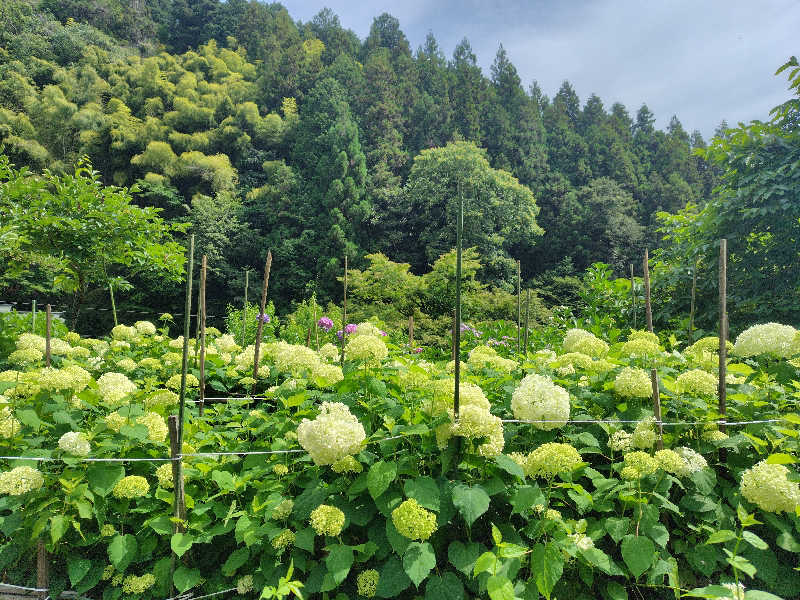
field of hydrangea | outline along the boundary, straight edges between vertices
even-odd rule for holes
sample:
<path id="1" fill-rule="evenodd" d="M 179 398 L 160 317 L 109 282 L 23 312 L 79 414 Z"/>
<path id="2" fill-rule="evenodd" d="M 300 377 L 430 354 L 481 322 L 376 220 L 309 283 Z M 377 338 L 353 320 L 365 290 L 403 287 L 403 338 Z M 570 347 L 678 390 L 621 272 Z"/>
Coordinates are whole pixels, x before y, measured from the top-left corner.
<path id="1" fill-rule="evenodd" d="M 44 366 L 45 338 L 18 331 L 14 349 L 0 358 L 0 572 L 5 583 L 36 587 L 37 545 L 45 544 L 49 564 L 48 593 L 52 599 L 69 589 L 93 599 L 143 598 L 161 600 L 181 594 L 275 598 L 296 597 L 338 600 L 376 597 L 426 600 L 567 598 L 571 600 L 698 597 L 757 600 L 800 597 L 800 478 L 793 468 L 799 453 L 800 333 L 790 326 L 769 323 L 744 330 L 728 348 L 726 415 L 718 413 L 718 339 L 712 336 L 684 348 L 674 337 L 633 330 L 612 343 L 582 329 L 569 329 L 526 353 L 513 353 L 506 343 L 486 344 L 471 327 L 462 343 L 458 417 L 454 405 L 454 362 L 414 350 L 369 322 L 348 326 L 343 364 L 330 326 L 321 319 L 324 345 L 318 350 L 269 338 L 261 347 L 257 380 L 253 378 L 254 347 L 241 348 L 233 335 L 208 329 L 205 372 L 208 400 L 200 414 L 196 341 L 191 340 L 181 462 L 187 518 L 175 518 L 175 460 L 171 459 L 167 416 L 178 413 L 183 343 L 148 321 L 116 326 L 107 339 L 86 339 L 71 331 L 51 340 L 52 367 Z M 654 411 L 651 369 L 656 369 L 662 421 Z"/>

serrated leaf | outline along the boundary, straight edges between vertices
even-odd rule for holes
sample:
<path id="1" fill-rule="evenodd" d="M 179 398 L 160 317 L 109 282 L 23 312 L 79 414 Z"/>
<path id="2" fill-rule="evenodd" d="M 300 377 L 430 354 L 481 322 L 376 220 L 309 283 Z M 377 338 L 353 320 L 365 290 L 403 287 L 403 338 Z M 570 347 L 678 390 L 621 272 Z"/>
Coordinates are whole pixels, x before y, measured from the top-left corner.
<path id="1" fill-rule="evenodd" d="M 751 578 L 755 575 L 757 570 L 753 564 L 742 556 L 736 556 L 732 557 L 729 557 L 725 560 L 733 567 L 747 574 Z"/>
<path id="2" fill-rule="evenodd" d="M 184 565 L 182 565 L 176 569 L 173 575 L 173 582 L 178 592 L 183 593 L 201 583 L 203 579 L 199 569 L 193 569 L 189 568 Z"/>
<path id="3" fill-rule="evenodd" d="M 55 544 L 61 539 L 68 529 L 70 525 L 70 521 L 65 515 L 55 515 L 50 518 L 50 532 L 52 543 Z"/>
<path id="4" fill-rule="evenodd" d="M 427 577 L 430 572 L 436 565 L 436 558 L 431 544 L 427 542 L 412 542 L 404 553 L 402 562 L 404 570 L 416 587 Z"/>
<path id="5" fill-rule="evenodd" d="M 67 571 L 71 586 L 76 587 L 89 571 L 92 565 L 91 560 L 84 558 L 73 558 L 67 560 Z"/>
<path id="6" fill-rule="evenodd" d="M 731 598 L 731 591 L 726 587 L 719 585 L 711 585 L 701 588 L 695 588 L 684 594 L 684 596 L 704 598 Z"/>
<path id="7" fill-rule="evenodd" d="M 627 534 L 630 526 L 630 519 L 626 517 L 619 518 L 615 517 L 608 517 L 603 523 L 606 530 L 615 543 L 619 543 L 622 538 Z"/>
<path id="8" fill-rule="evenodd" d="M 724 543 L 732 540 L 737 538 L 734 532 L 730 530 L 719 530 L 710 535 L 706 543 L 709 544 Z"/>
<path id="9" fill-rule="evenodd" d="M 440 510 L 440 491 L 438 486 L 432 478 L 425 476 L 406 481 L 404 485 L 404 492 L 407 497 L 414 499 L 424 508 L 437 512 Z"/>
<path id="10" fill-rule="evenodd" d="M 490 502 L 490 496 L 479 486 L 468 486 L 461 484 L 454 487 L 452 493 L 452 500 L 454 505 L 470 527 L 482 514 L 488 510 Z"/>
<path id="11" fill-rule="evenodd" d="M 742 532 L 742 538 L 755 548 L 762 550 L 768 549 L 768 544 L 758 536 L 750 531 L 746 530 Z"/>
<path id="12" fill-rule="evenodd" d="M 224 576 L 229 577 L 235 574 L 239 567 L 240 567 L 246 563 L 250 556 L 250 550 L 246 547 L 241 547 L 233 551 L 228 557 L 222 566 L 221 571 Z"/>
<path id="13" fill-rule="evenodd" d="M 178 557 L 182 557 L 191 547 L 195 540 L 194 536 L 188 533 L 179 532 L 172 535 L 170 543 L 171 548 Z"/>
<path id="14" fill-rule="evenodd" d="M 606 586 L 606 590 L 609 600 L 628 600 L 628 595 L 625 587 L 618 583 L 614 581 L 610 581 Z"/>
<path id="15" fill-rule="evenodd" d="M 521 479 L 524 479 L 524 472 L 522 468 L 518 463 L 508 456 L 501 453 L 500 455 L 496 456 L 494 460 L 497 465 L 504 471 Z"/>
<path id="16" fill-rule="evenodd" d="M 453 572 L 446 572 L 440 577 L 432 574 L 428 579 L 426 586 L 425 600 L 464 600 L 464 588 L 458 577 Z"/>
<path id="17" fill-rule="evenodd" d="M 464 543 L 460 541 L 455 541 L 450 543 L 448 550 L 448 558 L 451 564 L 465 575 L 471 575 L 476 561 L 481 553 L 480 545 L 475 542 Z"/>
<path id="18" fill-rule="evenodd" d="M 349 546 L 341 544 L 331 548 L 329 553 L 325 560 L 326 566 L 334 581 L 337 585 L 342 583 L 346 578 L 350 571 L 354 560 L 353 553 L 353 549 Z"/>
<path id="19" fill-rule="evenodd" d="M 372 498 L 376 499 L 386 491 L 396 477 L 397 471 L 397 464 L 394 462 L 379 461 L 370 467 L 367 476 L 367 487 Z"/>
<path id="20" fill-rule="evenodd" d="M 782 453 L 774 453 L 769 456 L 765 461 L 769 464 L 791 464 L 797 462 L 797 458 L 788 454 Z"/>
<path id="21" fill-rule="evenodd" d="M 629 535 L 622 539 L 621 550 L 622 556 L 625 563 L 636 579 L 648 569 L 653 563 L 655 556 L 655 548 L 653 543 L 648 537 Z"/>
<path id="22" fill-rule="evenodd" d="M 491 575 L 487 581 L 487 591 L 491 600 L 515 600 L 514 588 L 510 580 L 503 575 Z"/>
<path id="23" fill-rule="evenodd" d="M 540 504 L 544 504 L 545 498 L 537 484 L 529 486 L 523 486 L 517 489 L 509 501 L 513 507 L 512 514 L 523 514 L 533 506 Z"/>
<path id="24" fill-rule="evenodd" d="M 402 563 L 396 557 L 392 556 L 386 562 L 380 570 L 376 596 L 383 598 L 393 598 L 397 596 L 411 584 L 411 581 L 404 571 Z"/>
<path id="25" fill-rule="evenodd" d="M 86 472 L 86 476 L 90 489 L 94 492 L 103 497 L 107 496 L 113 489 L 117 482 L 125 476 L 125 471 L 123 465 L 118 465 L 103 463 L 95 463 L 89 465 Z"/>
<path id="26" fill-rule="evenodd" d="M 110 543 L 107 550 L 109 559 L 117 571 L 122 572 L 131 562 L 135 558 L 138 548 L 138 544 L 136 538 L 132 535 L 126 534 L 124 535 L 116 535 Z"/>
<path id="27" fill-rule="evenodd" d="M 492 552 L 487 551 L 482 554 L 476 559 L 472 575 L 476 576 L 484 572 L 494 573 L 498 567 L 498 563 L 497 556 Z"/>
<path id="28" fill-rule="evenodd" d="M 531 555 L 531 569 L 534 574 L 535 583 L 537 588 L 542 595 L 549 600 L 552 592 L 556 584 L 561 577 L 563 572 L 563 564 L 564 560 L 560 551 L 552 544 L 536 544 L 533 548 Z"/>

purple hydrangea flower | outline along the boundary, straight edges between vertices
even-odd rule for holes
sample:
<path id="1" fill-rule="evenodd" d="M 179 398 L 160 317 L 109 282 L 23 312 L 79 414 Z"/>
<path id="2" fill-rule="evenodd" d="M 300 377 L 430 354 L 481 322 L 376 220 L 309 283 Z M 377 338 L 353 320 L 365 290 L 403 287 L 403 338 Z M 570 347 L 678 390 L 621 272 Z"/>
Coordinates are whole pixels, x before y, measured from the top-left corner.
<path id="1" fill-rule="evenodd" d="M 422 353 L 423 349 L 422 347 L 418 347 L 413 350 L 413 352 L 416 354 Z"/>
<path id="2" fill-rule="evenodd" d="M 385 337 L 386 336 L 388 335 L 387 332 L 383 331 L 384 330 L 379 330 L 380 335 Z"/>
<path id="3" fill-rule="evenodd" d="M 346 334 L 351 334 L 356 332 L 357 330 L 357 325 L 352 323 L 345 325 L 345 330 L 344 330 Z"/>
<path id="4" fill-rule="evenodd" d="M 261 313 L 263 314 L 258 315 L 257 319 L 263 322 L 264 323 L 268 323 L 272 320 L 271 319 L 270 315 Z"/>
<path id="5" fill-rule="evenodd" d="M 324 316 L 318 320 L 317 325 L 321 328 L 327 332 L 331 330 L 334 325 L 333 321 L 329 318 Z"/>
<path id="6" fill-rule="evenodd" d="M 342 330 L 338 330 L 336 333 L 337 338 L 341 340 L 343 336 L 343 332 Z"/>

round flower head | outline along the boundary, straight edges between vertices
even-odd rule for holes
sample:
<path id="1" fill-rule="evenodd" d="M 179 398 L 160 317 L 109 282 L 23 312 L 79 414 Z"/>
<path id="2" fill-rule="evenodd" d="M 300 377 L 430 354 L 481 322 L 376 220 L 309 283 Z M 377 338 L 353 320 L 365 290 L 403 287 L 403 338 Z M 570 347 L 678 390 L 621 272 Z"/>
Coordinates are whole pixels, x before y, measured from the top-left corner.
<path id="1" fill-rule="evenodd" d="M 331 464 L 331 469 L 336 473 L 360 473 L 363 469 L 362 465 L 352 456 L 349 455 Z"/>
<path id="2" fill-rule="evenodd" d="M 452 412 L 454 405 L 454 378 L 440 379 L 431 381 L 427 387 L 432 396 L 430 403 L 426 403 L 423 409 L 427 414 L 436 415 Z M 462 382 L 459 387 L 460 407 L 475 406 L 489 411 L 490 403 L 479 386 L 470 382 Z"/>
<path id="3" fill-rule="evenodd" d="M 168 428 L 164 419 L 157 413 L 153 412 L 149 412 L 136 418 L 136 423 L 145 425 L 148 430 L 148 436 L 151 441 L 158 442 L 164 442 L 168 434 Z"/>
<path id="4" fill-rule="evenodd" d="M 568 536 L 578 548 L 579 550 L 584 551 L 588 550 L 594 547 L 594 544 L 592 538 L 583 533 L 575 533 Z"/>
<path id="5" fill-rule="evenodd" d="M 148 395 L 148 396 L 144 401 L 145 408 L 152 410 L 165 410 L 173 406 L 177 406 L 179 401 L 179 396 L 173 391 L 165 389 L 158 389 Z"/>
<path id="6" fill-rule="evenodd" d="M 60 438 L 58 444 L 60 449 L 75 456 L 88 456 L 90 449 L 90 444 L 83 432 L 66 432 Z"/>
<path id="7" fill-rule="evenodd" d="M 273 359 L 277 370 L 284 373 L 288 373 L 295 377 L 300 377 L 312 371 L 320 365 L 321 361 L 317 353 L 309 347 L 302 345 L 280 343 L 275 346 L 273 354 Z"/>
<path id="8" fill-rule="evenodd" d="M 239 595 L 245 595 L 250 593 L 253 589 L 253 576 L 249 574 L 241 577 L 237 580 L 236 590 Z"/>
<path id="9" fill-rule="evenodd" d="M 21 348 L 23 349 L 16 350 L 9 355 L 7 359 L 9 363 L 19 366 L 25 366 L 37 363 L 43 359 L 43 353 L 35 348 Z"/>
<path id="10" fill-rule="evenodd" d="M 398 507 L 393 510 L 391 515 L 393 524 L 399 533 L 405 537 L 412 540 L 427 540 L 436 529 L 436 515 L 420 506 L 415 499 L 411 498 L 401 503 Z"/>
<path id="11" fill-rule="evenodd" d="M 7 439 L 12 437 L 21 431 L 21 423 L 15 418 L 14 414 L 9 406 L 2 406 L 0 409 L 0 437 Z M 4 396 L 0 396 L 0 400 L 4 402 L 7 400 Z"/>
<path id="12" fill-rule="evenodd" d="M 594 361 L 591 356 L 580 352 L 569 352 L 557 357 L 550 365 L 553 369 L 560 369 L 566 367 L 572 367 L 573 374 L 576 368 L 583 369 L 591 369 Z"/>
<path id="13" fill-rule="evenodd" d="M 702 455 L 690 448 L 686 447 L 678 447 L 674 451 L 681 456 L 686 462 L 685 474 L 688 475 L 702 470 L 708 466 L 706 459 Z"/>
<path id="14" fill-rule="evenodd" d="M 713 429 L 702 432 L 702 439 L 707 442 L 713 443 L 717 443 L 725 440 L 729 438 L 727 434 L 717 429 Z"/>
<path id="15" fill-rule="evenodd" d="M 717 393 L 718 385 L 718 381 L 716 377 L 705 371 L 699 369 L 695 369 L 680 374 L 675 381 L 675 388 L 680 393 L 694 395 L 713 395 Z"/>
<path id="16" fill-rule="evenodd" d="M 46 344 L 45 338 L 31 333 L 23 333 L 17 338 L 16 347 L 18 350 L 25 349 L 36 349 L 43 353 L 45 352 Z"/>
<path id="17" fill-rule="evenodd" d="M 663 470 L 674 475 L 681 477 L 688 475 L 688 465 L 686 460 L 678 453 L 670 449 L 663 449 L 655 452 L 654 458 L 659 463 L 659 467 Z"/>
<path id="18" fill-rule="evenodd" d="M 705 352 L 711 352 L 716 353 L 719 349 L 719 338 L 715 336 L 709 336 L 702 338 L 687 348 L 684 352 L 686 354 L 695 354 Z M 728 352 L 732 352 L 734 347 L 732 343 L 726 340 L 726 348 Z"/>
<path id="19" fill-rule="evenodd" d="M 318 535 L 325 535 L 333 537 L 337 536 L 341 533 L 345 520 L 345 515 L 339 508 L 324 504 L 319 506 L 311 512 L 310 519 L 310 523 L 312 527 Z"/>
<path id="20" fill-rule="evenodd" d="M 746 596 L 745 590 L 745 586 L 740 582 L 726 582 L 721 584 L 723 587 L 728 589 L 733 600 L 745 600 Z"/>
<path id="21" fill-rule="evenodd" d="M 155 584 L 156 580 L 154 575 L 150 573 L 147 573 L 141 576 L 129 575 L 124 578 L 122 585 L 123 592 L 127 594 L 138 595 L 143 593 Z"/>
<path id="22" fill-rule="evenodd" d="M 282 476 L 287 475 L 289 471 L 288 467 L 285 464 L 279 463 L 273 466 L 273 473 L 277 476 Z"/>
<path id="23" fill-rule="evenodd" d="M 173 470 L 171 463 L 164 463 L 156 469 L 155 474 L 158 480 L 158 485 L 163 488 L 167 489 L 171 489 L 174 487 Z"/>
<path id="24" fill-rule="evenodd" d="M 632 446 L 637 448 L 644 449 L 652 448 L 655 443 L 657 437 L 654 428 L 656 422 L 654 417 L 650 416 L 638 422 L 636 425 L 633 433 L 631 439 Z"/>
<path id="25" fill-rule="evenodd" d="M 281 552 L 293 545 L 294 545 L 296 537 L 295 533 L 289 529 L 283 529 L 277 536 L 272 539 L 271 543 L 274 549 Z"/>
<path id="26" fill-rule="evenodd" d="M 113 524 L 107 524 L 102 525 L 100 529 L 100 535 L 103 537 L 110 537 L 116 534 L 116 530 Z"/>
<path id="27" fill-rule="evenodd" d="M 770 355 L 776 357 L 787 358 L 796 353 L 797 349 L 794 343 L 797 330 L 790 326 L 776 323 L 768 323 L 750 327 L 741 333 L 735 341 L 733 352 L 737 355 L 743 357 L 762 355 Z"/>
<path id="28" fill-rule="evenodd" d="M 172 376 L 165 382 L 165 386 L 171 389 L 179 390 L 181 386 L 181 382 L 182 374 L 177 374 Z M 186 388 L 195 388 L 199 386 L 199 381 L 196 376 L 190 373 L 187 373 L 186 378 Z"/>
<path id="29" fill-rule="evenodd" d="M 516 361 L 499 356 L 495 350 L 485 345 L 481 345 L 475 347 L 469 354 L 467 363 L 470 369 L 474 369 L 489 368 L 497 372 L 509 373 L 515 370 L 518 366 Z"/>
<path id="30" fill-rule="evenodd" d="M 41 389 L 55 391 L 71 389 L 73 384 L 73 378 L 72 374 L 64 369 L 60 369 L 49 367 L 45 367 L 37 374 L 36 382 Z"/>
<path id="31" fill-rule="evenodd" d="M 630 480 L 636 480 L 648 475 L 656 472 L 660 466 L 658 461 L 647 453 L 640 451 L 635 451 L 625 455 L 623 466 L 620 474 L 623 479 Z"/>
<path id="32" fill-rule="evenodd" d="M 124 358 L 116 362 L 116 366 L 125 371 L 131 371 L 135 370 L 138 366 L 137 362 L 130 358 Z"/>
<path id="33" fill-rule="evenodd" d="M 551 478 L 560 473 L 572 471 L 582 463 L 581 455 L 572 445 L 552 442 L 543 444 L 527 455 L 523 469 L 527 476 L 536 477 Z"/>
<path id="34" fill-rule="evenodd" d="M 345 349 L 345 355 L 347 359 L 359 361 L 371 366 L 379 366 L 382 360 L 388 356 L 388 350 L 383 340 L 376 336 L 368 335 L 355 335 L 348 342 Z"/>
<path id="35" fill-rule="evenodd" d="M 119 433 L 121 429 L 121 427 L 127 424 L 128 420 L 116 411 L 114 411 L 106 416 L 104 419 L 106 426 L 114 432 Z"/>
<path id="36" fill-rule="evenodd" d="M 545 421 L 533 424 L 537 429 L 550 430 L 565 425 L 570 413 L 570 400 L 568 392 L 545 377 L 535 374 L 529 374 L 521 380 L 519 385 L 512 395 L 511 408 L 516 419 L 530 421 Z"/>
<path id="37" fill-rule="evenodd" d="M 139 335 L 156 335 L 156 328 L 154 324 L 148 321 L 137 321 L 134 325 Z"/>
<path id="38" fill-rule="evenodd" d="M 344 376 L 341 367 L 337 365 L 321 363 L 321 362 L 313 366 L 311 374 L 314 379 L 315 384 L 319 387 L 328 388 L 343 380 Z"/>
<path id="39" fill-rule="evenodd" d="M 355 331 L 351 332 L 356 336 L 365 335 L 369 335 L 377 337 L 382 337 L 386 334 L 372 323 L 367 321 L 365 322 L 359 323 L 356 327 Z"/>
<path id="40" fill-rule="evenodd" d="M 339 348 L 335 345 L 331 343 L 326 343 L 321 347 L 319 351 L 319 355 L 322 360 L 326 362 L 336 362 L 339 358 Z"/>
<path id="41" fill-rule="evenodd" d="M 349 455 L 355 454 L 360 451 L 361 445 L 366 437 L 364 428 L 355 416 L 351 414 L 348 407 L 342 403 L 323 402 L 320 409 L 320 414 L 312 422 L 305 418 L 297 427 L 297 438 L 300 444 L 311 456 L 315 464 L 319 466 L 331 464 Z"/>
<path id="42" fill-rule="evenodd" d="M 333 328 L 334 324 L 332 320 L 326 316 L 322 316 L 317 322 L 317 326 L 324 330 L 324 331 L 329 332 Z"/>
<path id="43" fill-rule="evenodd" d="M 113 489 L 112 493 L 115 498 L 122 499 L 131 499 L 146 496 L 150 489 L 149 484 L 145 478 L 140 476 L 131 475 L 125 477 L 116 483 Z"/>
<path id="44" fill-rule="evenodd" d="M 628 452 L 632 447 L 632 435 L 623 430 L 617 430 L 609 437 L 608 445 L 611 450 L 618 452 Z"/>
<path id="45" fill-rule="evenodd" d="M 349 335 L 352 334 L 356 333 L 358 326 L 355 324 L 350 323 L 352 324 L 347 324 L 344 329 L 345 334 Z"/>
<path id="46" fill-rule="evenodd" d="M 271 517 L 273 520 L 277 520 L 279 521 L 287 519 L 291 515 L 294 506 L 294 502 L 290 499 L 286 499 L 282 501 L 273 509 Z"/>
<path id="47" fill-rule="evenodd" d="M 213 345 L 222 353 L 231 353 L 240 350 L 241 348 L 236 342 L 232 334 L 224 334 L 213 340 Z"/>
<path id="48" fill-rule="evenodd" d="M 788 479 L 789 470 L 785 466 L 777 464 L 769 464 L 762 460 L 742 474 L 740 490 L 743 497 L 763 510 L 770 512 L 793 512 L 800 503 L 800 485 Z"/>
<path id="49" fill-rule="evenodd" d="M 129 341 L 133 340 L 138 336 L 138 332 L 136 327 L 131 327 L 124 325 L 120 324 L 112 328 L 111 332 L 111 336 L 114 340 L 118 340 Z"/>
<path id="50" fill-rule="evenodd" d="M 137 387 L 128 377 L 119 373 L 109 372 L 102 375 L 97 381 L 98 388 L 106 405 L 113 408 L 122 405 L 124 399 L 130 394 L 136 391 Z"/>
<path id="51" fill-rule="evenodd" d="M 558 358 L 555 352 L 549 349 L 543 349 L 535 352 L 533 356 L 533 359 L 536 364 L 541 366 L 545 365 L 549 365 Z"/>
<path id="52" fill-rule="evenodd" d="M 365 570 L 357 576 L 357 594 L 366 598 L 371 598 L 375 596 L 379 579 L 379 574 L 377 570 L 373 569 Z"/>
<path id="53" fill-rule="evenodd" d="M 581 329 L 573 328 L 568 331 L 564 338 L 562 346 L 566 353 L 576 352 L 595 357 L 603 357 L 608 351 L 608 344 L 591 333 Z"/>
<path id="54" fill-rule="evenodd" d="M 471 439 L 483 438 L 487 440 L 477 448 L 478 454 L 487 457 L 494 457 L 502 452 L 504 445 L 503 427 L 501 419 L 493 415 L 485 408 L 474 405 L 467 405 L 460 409 L 458 423 L 452 423 L 444 424 L 436 428 L 437 442 L 439 447 L 443 449 L 450 437 L 454 435 Z M 449 414 L 452 420 L 455 414 L 449 409 Z"/>
<path id="55" fill-rule="evenodd" d="M 0 473 L 0 494 L 5 494 L 17 496 L 40 489 L 44 483 L 44 479 L 40 471 L 34 468 L 26 466 L 21 466 L 10 470 Z"/>
<path id="56" fill-rule="evenodd" d="M 629 341 L 638 339 L 642 339 L 650 342 L 658 346 L 659 342 L 658 336 L 654 333 L 650 332 L 646 330 L 633 330 L 633 328 L 628 336 Z"/>
<path id="57" fill-rule="evenodd" d="M 652 394 L 652 387 L 650 375 L 645 370 L 637 368 L 624 367 L 617 376 L 614 383 L 614 389 L 617 394 L 624 398 L 649 398 Z"/>
<path id="58" fill-rule="evenodd" d="M 659 345 L 651 340 L 644 337 L 637 337 L 639 338 L 630 339 L 622 345 L 621 352 L 624 355 L 636 357 L 644 357 L 655 356 L 660 353 L 660 349 Z"/>

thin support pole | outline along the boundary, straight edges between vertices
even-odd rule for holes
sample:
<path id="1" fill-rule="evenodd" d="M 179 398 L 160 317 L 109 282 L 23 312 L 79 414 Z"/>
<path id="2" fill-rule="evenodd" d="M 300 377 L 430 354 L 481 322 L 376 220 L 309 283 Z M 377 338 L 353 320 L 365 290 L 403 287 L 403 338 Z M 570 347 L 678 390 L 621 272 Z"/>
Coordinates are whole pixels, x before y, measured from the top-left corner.
<path id="1" fill-rule="evenodd" d="M 460 369 L 461 297 L 462 261 L 462 243 L 463 221 L 464 205 L 463 192 L 460 197 L 457 220 L 457 235 L 456 276 L 456 292 L 454 322 L 454 374 L 455 378 L 454 387 L 454 415 L 456 424 L 459 419 L 460 397 Z"/>
<path id="2" fill-rule="evenodd" d="M 315 332 L 315 341 L 316 349 L 318 352 L 320 348 L 319 339 L 319 328 L 317 324 L 317 308 L 316 297 L 314 300 L 314 311 L 313 322 L 312 326 Z"/>
<path id="3" fill-rule="evenodd" d="M 342 336 L 340 341 L 341 345 L 340 352 L 340 363 L 343 367 L 345 359 L 345 343 L 346 337 L 347 315 L 347 296 L 348 274 L 348 257 L 346 253 L 344 256 L 344 268 L 343 291 L 342 329 Z"/>
<path id="4" fill-rule="evenodd" d="M 205 393 L 205 370 L 206 348 L 206 318 L 207 314 L 206 303 L 207 263 L 207 257 L 204 253 L 202 257 L 200 280 L 200 293 L 199 297 L 200 311 L 200 345 L 199 368 L 199 413 L 202 417 L 204 413 Z"/>
<path id="5" fill-rule="evenodd" d="M 726 428 L 724 422 L 726 418 L 726 370 L 728 327 L 727 302 L 727 239 L 720 239 L 719 267 L 719 380 L 718 385 L 719 407 L 719 412 L 723 423 L 719 426 L 720 430 L 724 432 Z"/>
<path id="6" fill-rule="evenodd" d="M 38 592 L 38 596 L 41 600 L 45 600 L 48 596 L 49 580 L 49 567 L 48 554 L 46 548 L 44 538 L 39 538 L 37 542 L 37 588 L 46 591 Z"/>
<path id="7" fill-rule="evenodd" d="M 109 280 L 109 289 L 111 305 L 114 325 L 115 327 L 118 325 L 118 321 L 113 290 L 113 283 Z"/>
<path id="8" fill-rule="evenodd" d="M 173 507 L 175 519 L 173 527 L 173 533 L 181 533 L 185 532 L 186 517 L 185 494 L 184 489 L 183 466 L 181 457 L 182 451 L 182 444 L 179 440 L 181 435 L 178 421 L 179 417 L 175 415 L 170 415 L 167 420 L 170 442 L 170 455 L 172 459 L 173 488 L 174 490 Z M 172 574 L 174 574 L 177 556 L 174 553 L 171 558 L 171 571 L 170 582 L 173 579 Z M 174 584 L 172 587 L 174 593 Z"/>
<path id="9" fill-rule="evenodd" d="M 632 307 L 633 329 L 636 330 L 637 326 L 636 299 L 634 270 L 634 266 L 631 262 L 630 267 L 631 296 Z"/>
<path id="10" fill-rule="evenodd" d="M 178 447 L 182 447 L 184 414 L 186 389 L 186 382 L 188 366 L 189 334 L 190 334 L 191 312 L 193 274 L 194 246 L 195 237 L 193 233 L 190 237 L 187 265 L 187 281 L 186 285 L 184 335 L 182 360 L 181 381 L 179 399 L 179 410 L 177 431 Z"/>
<path id="11" fill-rule="evenodd" d="M 264 321 L 266 317 L 266 301 L 268 290 L 272 259 L 271 250 L 268 250 L 267 258 L 265 264 L 262 291 L 256 336 L 254 344 L 254 357 L 253 378 L 257 380 L 258 376 L 259 358 L 261 339 L 263 331 Z"/>
<path id="12" fill-rule="evenodd" d="M 696 258 L 693 271 L 691 292 L 690 305 L 689 332 L 688 330 L 688 342 L 691 346 L 693 342 L 694 328 L 694 321 L 696 306 L 696 295 L 697 277 L 698 261 Z"/>
<path id="13" fill-rule="evenodd" d="M 45 363 L 46 367 L 51 367 L 51 346 L 52 324 L 52 316 L 51 305 L 47 303 L 46 308 L 46 325 L 45 348 Z"/>
<path id="14" fill-rule="evenodd" d="M 248 298 L 249 277 L 249 273 L 250 269 L 245 269 L 245 280 L 244 301 L 242 321 L 242 348 L 246 347 L 246 326 L 247 320 Z"/>
<path id="15" fill-rule="evenodd" d="M 529 287 L 526 292 L 526 300 L 525 317 L 524 321 L 525 325 L 524 332 L 524 353 L 526 356 L 528 352 L 529 330 L 529 316 L 531 297 L 531 291 Z"/>
<path id="16" fill-rule="evenodd" d="M 662 450 L 663 448 L 663 428 L 661 411 L 659 385 L 657 370 L 655 369 L 651 369 L 651 375 L 652 393 L 654 414 L 658 428 L 657 449 Z"/>
<path id="17" fill-rule="evenodd" d="M 409 334 L 409 347 L 412 352 L 414 349 L 414 319 L 412 314 L 409 318 L 408 330 Z"/>
<path id="18" fill-rule="evenodd" d="M 521 349 L 521 264 L 520 260 L 517 260 L 517 353 L 520 353 Z"/>
<path id="19" fill-rule="evenodd" d="M 646 322 L 648 331 L 652 333 L 653 331 L 652 312 L 650 287 L 649 264 L 649 254 L 648 249 L 645 249 L 643 264 L 645 294 L 646 316 Z"/>
<path id="20" fill-rule="evenodd" d="M 32 301 L 32 328 L 31 332 L 35 334 L 36 318 L 37 312 L 36 301 L 34 298 Z"/>

